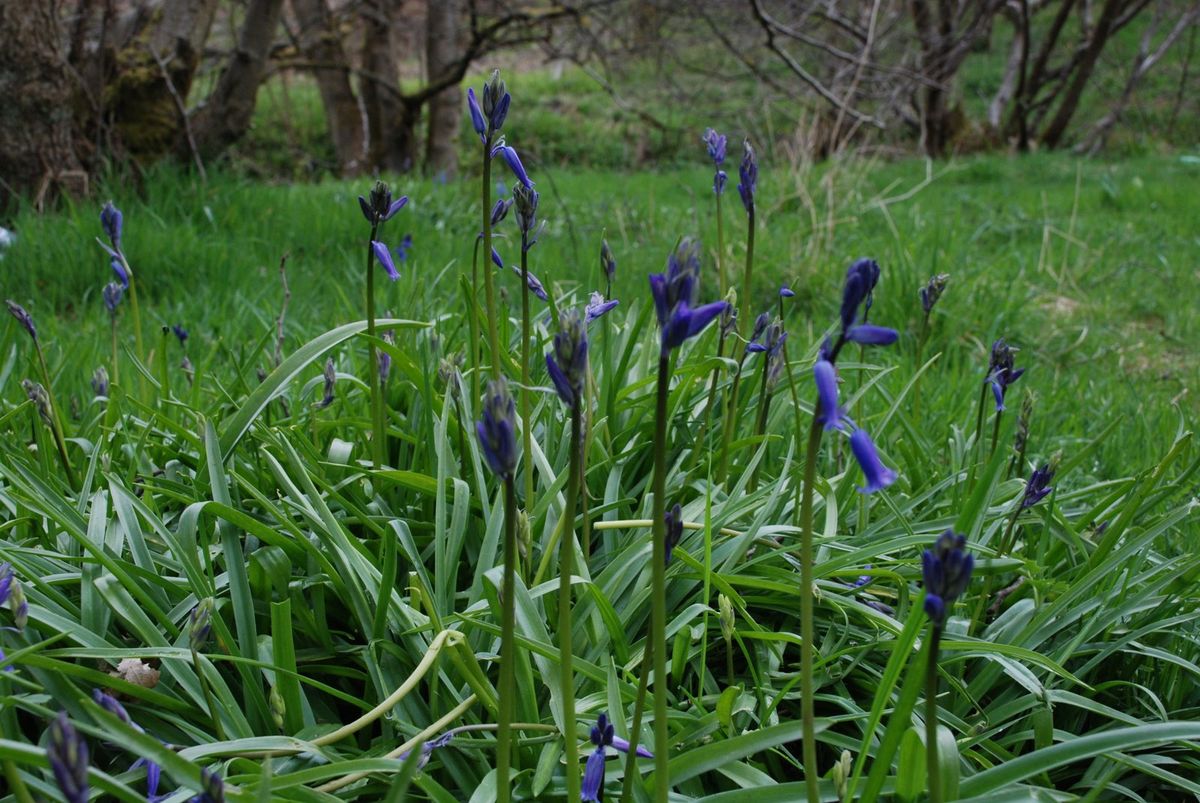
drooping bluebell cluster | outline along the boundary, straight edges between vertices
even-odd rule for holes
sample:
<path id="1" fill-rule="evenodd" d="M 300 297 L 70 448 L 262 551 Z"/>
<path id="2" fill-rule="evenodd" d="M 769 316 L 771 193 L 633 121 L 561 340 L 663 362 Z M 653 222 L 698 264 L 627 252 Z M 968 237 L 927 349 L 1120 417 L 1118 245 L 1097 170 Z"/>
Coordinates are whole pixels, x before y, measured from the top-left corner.
<path id="1" fill-rule="evenodd" d="M 93 690 L 93 699 L 101 707 L 119 719 L 126 725 L 143 734 L 145 730 L 132 719 L 122 704 L 114 697 L 97 688 Z M 145 758 L 140 758 L 131 766 L 131 770 L 141 767 L 145 767 L 147 775 L 147 798 L 150 803 L 156 803 L 167 796 L 158 794 L 158 790 L 161 780 L 161 766 L 156 763 Z"/>
<path id="2" fill-rule="evenodd" d="M 661 334 L 661 355 L 666 356 L 670 351 L 701 332 L 711 321 L 724 312 L 728 305 L 724 300 L 694 307 L 699 291 L 699 244 L 690 238 L 684 238 L 668 259 L 667 272 L 663 274 L 651 274 L 649 278 Z"/>
<path id="3" fill-rule="evenodd" d="M 614 308 L 619 304 L 619 300 L 614 299 L 610 300 L 606 300 L 603 294 L 596 291 L 591 294 L 589 302 L 585 308 L 586 323 L 590 323 L 595 320 L 601 317 Z"/>
<path id="4" fill-rule="evenodd" d="M 1053 480 L 1056 470 L 1052 463 L 1045 463 L 1033 472 L 1025 487 L 1021 503 L 1021 510 L 1030 509 L 1052 492 L 1053 488 L 1050 484 Z"/>
<path id="5" fill-rule="evenodd" d="M 947 285 L 949 279 L 949 275 L 944 273 L 939 273 L 930 278 L 925 286 L 920 289 L 919 294 L 923 311 L 926 316 L 930 315 L 934 307 L 943 294 Z"/>
<path id="6" fill-rule="evenodd" d="M 743 157 L 739 166 L 739 181 L 738 188 L 744 207 L 748 215 L 753 216 L 755 212 L 755 196 L 758 174 L 758 167 L 756 154 L 748 139 L 744 143 Z"/>
<path id="7" fill-rule="evenodd" d="M 469 88 L 467 95 L 468 108 L 474 129 L 483 143 L 489 142 L 495 134 L 501 130 L 507 116 L 511 102 L 511 97 L 506 88 L 506 84 L 500 76 L 499 70 L 494 70 L 483 88 L 483 103 L 481 108 L 473 88 Z"/>
<path id="8" fill-rule="evenodd" d="M 1005 398 L 1008 387 L 1015 383 L 1026 369 L 1014 369 L 1014 356 L 1017 349 L 1008 345 L 1002 337 L 993 342 L 986 381 L 992 388 L 997 412 L 1005 410 Z"/>
<path id="9" fill-rule="evenodd" d="M 932 549 L 923 551 L 923 576 L 926 594 L 924 605 L 925 612 L 937 627 L 944 625 L 947 612 L 967 588 L 974 567 L 974 556 L 965 550 L 966 537 L 948 529 L 939 536 Z"/>
<path id="10" fill-rule="evenodd" d="M 727 137 L 718 133 L 712 128 L 707 128 L 702 138 L 706 146 L 709 157 L 713 162 L 715 171 L 713 184 L 714 194 L 721 195 L 727 180 L 727 175 L 722 167 L 726 157 Z"/>
<path id="11" fill-rule="evenodd" d="M 539 224 L 537 217 L 539 194 L 535 189 L 522 183 L 518 183 L 513 189 L 513 199 L 516 211 L 516 217 L 521 235 L 521 246 L 522 252 L 528 252 L 536 242 L 544 226 L 544 221 Z"/>
<path id="12" fill-rule="evenodd" d="M 490 469 L 501 477 L 511 477 L 516 467 L 518 454 L 515 421 L 515 406 L 508 389 L 507 382 L 503 377 L 489 381 L 482 409 L 482 419 L 476 423 L 476 430 L 483 455 Z"/>
<path id="13" fill-rule="evenodd" d="M 124 292 L 124 288 L 119 282 L 110 282 L 103 287 L 102 292 L 102 296 L 105 306 L 111 317 L 115 319 L 118 307 L 123 298 Z"/>
<path id="14" fill-rule="evenodd" d="M 665 564 L 669 566 L 672 559 L 674 547 L 678 544 L 682 537 L 684 523 L 680 503 L 675 503 L 673 507 L 664 513 L 665 535 Z"/>
<path id="15" fill-rule="evenodd" d="M 190 650 L 198 653 L 202 652 L 207 643 L 211 630 L 211 621 L 214 604 L 212 598 L 206 598 L 199 601 L 189 614 L 189 622 L 188 633 Z"/>
<path id="16" fill-rule="evenodd" d="M 324 409 L 331 406 L 335 399 L 336 368 L 332 358 L 328 358 L 325 363 L 323 371 L 323 398 L 314 405 L 314 409 Z"/>
<path id="17" fill-rule="evenodd" d="M 89 751 L 87 745 L 70 722 L 64 710 L 50 723 L 48 744 L 46 753 L 53 775 L 66 803 L 86 803 L 89 796 L 89 787 L 87 776 Z"/>
<path id="18" fill-rule="evenodd" d="M 871 493 L 888 487 L 896 480 L 896 473 L 883 464 L 868 433 L 846 416 L 838 401 L 836 361 L 841 349 L 846 343 L 855 342 L 864 345 L 890 345 L 898 340 L 898 333 L 894 329 L 858 322 L 861 309 L 864 315 L 881 274 L 880 266 L 873 260 L 864 258 L 855 261 L 847 271 L 840 310 L 840 331 L 834 344 L 827 340 L 822 344 L 813 371 L 818 394 L 817 421 L 827 430 L 850 428 L 851 449 L 864 474 L 866 483 L 858 489 L 864 493 Z"/>
<path id="19" fill-rule="evenodd" d="M 129 289 L 129 277 L 122 251 L 123 215 L 110 199 L 103 207 L 100 214 L 100 222 L 103 231 L 108 240 L 107 244 L 97 239 L 101 246 L 107 253 L 110 259 L 110 266 L 116 278 L 124 289 Z"/>
<path id="20" fill-rule="evenodd" d="M 606 295 L 610 295 L 612 282 L 614 281 L 617 267 L 617 262 L 614 254 L 606 239 L 602 239 L 600 254 L 600 264 L 606 280 Z"/>
<path id="21" fill-rule="evenodd" d="M 10 299 L 5 302 L 9 311 L 34 340 L 36 342 L 38 338 L 36 327 L 30 314 L 20 305 Z"/>
<path id="22" fill-rule="evenodd" d="M 771 318 L 769 312 L 762 312 L 756 317 L 749 341 L 745 349 L 746 353 L 757 353 L 767 350 L 760 341 L 770 323 Z"/>
<path id="23" fill-rule="evenodd" d="M 547 368 L 551 379 L 561 399 L 570 407 L 575 407 L 582 402 L 584 384 L 587 376 L 588 358 L 588 341 L 585 322 L 577 309 L 569 308 L 559 314 L 559 331 L 555 334 L 552 351 L 546 354 Z"/>
<path id="24" fill-rule="evenodd" d="M 590 739 L 594 748 L 586 763 L 581 792 L 581 800 L 599 803 L 603 798 L 604 771 L 607 747 L 611 747 L 620 752 L 629 752 L 629 742 L 615 735 L 615 730 L 606 713 L 601 713 L 597 718 L 597 722 L 590 731 Z M 639 745 L 634 752 L 638 757 L 650 759 L 654 757 L 652 752 Z"/>

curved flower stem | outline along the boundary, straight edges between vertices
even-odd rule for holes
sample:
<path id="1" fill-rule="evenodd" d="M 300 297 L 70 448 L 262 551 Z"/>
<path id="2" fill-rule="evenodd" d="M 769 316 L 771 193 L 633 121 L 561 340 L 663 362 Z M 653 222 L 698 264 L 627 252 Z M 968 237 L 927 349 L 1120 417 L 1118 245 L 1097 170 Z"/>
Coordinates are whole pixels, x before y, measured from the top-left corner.
<path id="1" fill-rule="evenodd" d="M 52 434 L 60 460 L 69 484 L 73 490 L 77 487 L 76 480 L 65 445 L 65 437 L 58 406 L 55 401 L 51 385 L 50 377 L 40 342 L 34 337 L 34 347 L 37 355 L 42 380 L 45 388 L 50 409 L 50 421 Z"/>
<path id="2" fill-rule="evenodd" d="M 504 558 L 503 581 L 501 591 L 501 640 L 500 673 L 498 693 L 497 752 L 497 803 L 508 803 L 511 793 L 509 782 L 509 769 L 512 757 L 511 730 L 515 698 L 515 582 L 517 558 L 516 494 L 514 478 L 509 475 L 504 477 L 505 502 L 504 521 Z"/>
<path id="3" fill-rule="evenodd" d="M 818 406 L 809 429 L 800 515 L 801 543 L 801 685 L 802 709 L 802 752 L 807 800 L 819 802 L 818 775 L 815 740 L 814 689 L 813 665 L 814 659 L 813 641 L 814 637 L 813 616 L 814 601 L 813 586 L 813 496 L 816 477 L 816 466 L 822 433 Z"/>
<path id="4" fill-rule="evenodd" d="M 665 530 L 667 451 L 669 372 L 670 352 L 661 352 L 659 362 L 657 384 L 654 446 L 654 460 L 652 520 L 652 615 L 651 638 L 653 647 L 654 711 L 655 800 L 659 803 L 667 803 L 669 788 L 667 706 L 665 574 L 666 534 Z"/>
<path id="5" fill-rule="evenodd" d="M 928 789 L 928 803 L 941 803 L 943 798 L 939 763 L 937 735 L 938 725 L 938 705 L 937 701 L 938 683 L 938 656 L 941 634 L 941 628 L 931 622 L 930 645 L 926 675 L 925 745 L 926 749 Z"/>
<path id="6" fill-rule="evenodd" d="M 534 463 L 532 456 L 532 425 L 530 405 L 530 367 L 529 363 L 530 341 L 530 291 L 528 285 L 528 253 L 523 246 L 521 255 L 522 299 L 522 338 L 520 354 L 521 364 L 521 384 L 519 397 L 520 413 L 522 424 L 523 452 L 525 459 L 524 484 L 524 506 L 527 511 L 532 510 L 535 504 Z"/>
<path id="7" fill-rule="evenodd" d="M 491 265 L 492 238 L 491 215 L 491 152 L 492 142 L 490 136 L 484 144 L 481 201 L 482 199 L 483 268 L 490 354 L 491 374 L 494 380 L 500 378 L 500 353 L 493 276 L 494 272 Z"/>
<path id="8" fill-rule="evenodd" d="M 752 276 L 754 256 L 755 230 L 755 213 L 752 209 L 748 214 L 747 245 L 746 256 L 741 295 L 739 299 L 740 306 L 739 315 L 741 321 L 750 321 Z"/>
<path id="9" fill-rule="evenodd" d="M 375 343 L 376 334 L 375 313 L 374 251 L 371 243 L 376 240 L 379 224 L 373 224 L 367 246 L 366 279 L 366 299 L 368 350 L 368 384 L 370 392 L 372 431 L 372 459 L 374 468 L 379 469 L 385 458 L 384 440 L 385 436 L 382 411 L 382 396 L 379 378 L 378 361 Z"/>
<path id="10" fill-rule="evenodd" d="M 727 290 L 727 282 L 723 267 L 723 217 L 721 207 L 721 193 L 715 193 L 717 232 L 717 247 L 716 264 L 720 294 L 720 297 L 724 298 Z"/>
<path id="11" fill-rule="evenodd" d="M 560 574 L 558 608 L 558 627 L 563 717 L 567 796 L 568 803 L 578 803 L 581 793 L 581 778 L 579 770 L 573 671 L 571 584 L 575 543 L 574 534 L 574 520 L 578 503 L 582 446 L 582 409 L 578 399 L 571 407 L 571 434 L 566 503 L 563 514 L 566 524 L 560 544 L 559 570 Z"/>
<path id="12" fill-rule="evenodd" d="M 637 748 L 640 740 L 642 721 L 644 711 L 651 665 L 653 658 L 654 639 L 648 639 L 644 653 L 642 671 L 636 696 L 631 727 L 620 800 L 624 803 L 631 803 L 634 779 L 637 775 Z"/>
<path id="13" fill-rule="evenodd" d="M 223 741 L 227 738 L 217 712 L 217 707 L 207 680 L 205 676 L 198 652 L 193 648 L 191 652 L 192 662 L 204 696 L 209 715 L 218 739 Z"/>

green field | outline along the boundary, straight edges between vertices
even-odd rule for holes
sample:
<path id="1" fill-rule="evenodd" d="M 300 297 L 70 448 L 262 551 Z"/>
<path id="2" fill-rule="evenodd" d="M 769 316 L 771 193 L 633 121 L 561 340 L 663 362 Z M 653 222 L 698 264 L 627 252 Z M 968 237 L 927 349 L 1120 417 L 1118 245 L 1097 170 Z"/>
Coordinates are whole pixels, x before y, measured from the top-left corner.
<path id="1" fill-rule="evenodd" d="M 894 347 L 847 350 L 840 363 L 843 400 L 900 477 L 888 490 L 866 496 L 845 440 L 828 433 L 815 467 L 817 758 L 826 794 L 844 791 L 829 772 L 848 750 L 856 799 L 921 799 L 925 789 L 922 686 L 921 550 L 952 525 L 978 556 L 975 578 L 948 623 L 939 667 L 943 788 L 948 800 L 1173 799 L 1200 791 L 1200 651 L 1196 497 L 1200 275 L 1197 271 L 1200 161 L 1195 155 L 1139 157 L 1112 163 L 1044 155 L 974 157 L 943 164 L 849 160 L 815 167 L 762 158 L 752 310 L 775 309 L 781 282 L 797 293 L 785 306 L 791 369 L 772 399 L 764 438 L 751 431 L 761 401 L 758 357 L 748 360 L 726 481 L 718 479 L 719 440 L 702 430 L 713 368 L 720 368 L 716 410 L 731 397 L 731 363 L 717 361 L 715 327 L 688 344 L 674 362 L 667 428 L 667 493 L 689 523 L 667 572 L 672 800 L 801 800 L 799 486 L 817 346 L 836 321 L 847 264 L 871 255 L 884 269 L 870 320 L 900 331 Z M 468 285 L 479 214 L 478 175 L 451 182 L 395 179 L 411 203 L 382 229 L 385 242 L 414 238 L 397 283 L 379 282 L 380 316 L 399 319 L 388 391 L 387 470 L 370 467 L 367 343 L 345 326 L 363 318 L 367 228 L 355 199 L 368 181 L 273 186 L 216 172 L 207 183 L 166 168 L 103 185 L 125 214 L 124 249 L 135 272 L 145 346 L 139 355 L 127 301 L 118 315 L 120 377 L 107 400 L 93 398 L 88 381 L 114 358 L 100 289 L 111 280 L 95 203 L 14 221 L 17 243 L 3 253 L 4 291 L 35 318 L 78 483 L 68 482 L 49 432 L 19 382 L 41 376 L 28 333 L 11 318 L 0 329 L 0 562 L 11 563 L 30 603 L 28 625 L 0 633 L 13 673 L 0 673 L 0 759 L 8 803 L 55 795 L 41 734 L 56 710 L 66 709 L 92 747 L 92 785 L 120 800 L 144 800 L 141 755 L 163 765 L 166 789 L 197 789 L 201 766 L 223 776 L 229 800 L 493 800 L 503 497 L 475 439 L 477 373 L 468 358 L 459 400 L 438 365 L 473 346 L 467 311 L 483 304 Z M 695 166 L 636 174 L 528 162 L 548 225 L 529 262 L 562 309 L 604 286 L 597 252 L 605 235 L 616 253 L 618 309 L 590 328 L 595 394 L 583 516 L 562 516 L 569 450 L 566 416 L 541 360 L 557 327 L 539 301 L 532 375 L 537 476 L 518 606 L 519 795 L 563 800 L 557 548 L 567 521 L 580 542 L 572 623 L 580 748 L 600 711 L 627 737 L 649 631 L 650 498 L 657 334 L 646 284 L 684 234 L 704 242 L 702 301 L 718 298 L 711 176 L 697 142 Z M 975 435 L 990 346 L 1000 336 L 1020 349 L 1007 414 Z M 731 144 L 722 265 L 740 286 L 746 231 Z M 520 280 L 496 272 L 508 371 L 519 353 Z M 1032 468 L 1054 458 L 1054 493 L 1027 511 L 1016 511 Z M 423 769 L 385 755 L 466 725 Z M 919 287 L 940 271 L 951 276 L 922 345 Z M 140 658 L 162 671 L 153 689 L 108 676 L 122 658 Z M 189 651 L 189 615 L 202 599 L 215 599 L 212 639 Z M 141 736 L 91 705 L 92 688 L 118 691 Z M 1024 463 L 1011 459 L 1015 419 L 1027 395 L 1034 398 Z M 283 255 L 290 289 L 279 370 L 273 357 Z M 718 591 L 732 599 L 737 621 L 727 643 L 718 620 Z M 318 409 L 326 356 L 338 371 L 333 404 Z M 510 214 L 496 248 L 511 263 L 520 237 Z M 608 761 L 608 799 L 615 799 L 625 761 Z M 385 717 L 366 712 L 411 685 Z M 164 326 L 188 329 L 186 352 Z M 319 787 L 368 772 L 339 791 Z M 344 723 L 355 733 L 322 740 Z"/>

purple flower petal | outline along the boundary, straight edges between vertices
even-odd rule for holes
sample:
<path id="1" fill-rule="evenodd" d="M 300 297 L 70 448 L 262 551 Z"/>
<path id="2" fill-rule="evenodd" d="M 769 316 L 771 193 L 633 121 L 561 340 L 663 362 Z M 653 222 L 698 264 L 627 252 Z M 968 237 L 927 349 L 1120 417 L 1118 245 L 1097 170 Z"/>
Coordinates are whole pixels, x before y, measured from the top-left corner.
<path id="1" fill-rule="evenodd" d="M 395 266 L 389 249 L 384 243 L 377 241 L 371 241 L 371 245 L 377 260 L 386 272 L 390 280 L 395 281 L 401 277 Z"/>
<path id="2" fill-rule="evenodd" d="M 612 745 L 616 750 L 627 753 L 629 749 L 629 742 L 615 735 L 612 740 Z M 636 750 L 636 756 L 644 758 L 651 759 L 655 756 L 650 751 L 640 744 L 639 744 Z"/>
<path id="3" fill-rule="evenodd" d="M 898 331 L 889 328 L 867 324 L 862 324 L 851 328 L 846 335 L 848 340 L 864 345 L 889 345 L 896 342 L 898 338 Z"/>

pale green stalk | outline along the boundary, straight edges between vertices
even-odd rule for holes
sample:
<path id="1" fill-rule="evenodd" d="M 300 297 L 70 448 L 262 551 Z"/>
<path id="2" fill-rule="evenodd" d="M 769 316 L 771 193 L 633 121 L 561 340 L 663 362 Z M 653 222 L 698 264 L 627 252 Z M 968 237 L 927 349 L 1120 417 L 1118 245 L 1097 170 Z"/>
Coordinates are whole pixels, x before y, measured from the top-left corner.
<path id="1" fill-rule="evenodd" d="M 573 667 L 571 591 L 574 557 L 574 520 L 578 503 L 582 446 L 582 402 L 577 398 L 575 404 L 571 406 L 571 434 L 566 503 L 563 515 L 567 523 L 560 543 L 558 617 L 561 684 L 560 694 L 562 698 L 567 795 L 568 803 L 578 803 L 581 793 L 581 778 L 579 770 Z"/>
<path id="2" fill-rule="evenodd" d="M 510 474 L 504 477 L 505 500 L 504 523 L 504 564 L 501 594 L 501 641 L 500 674 L 498 695 L 497 748 L 497 800 L 501 803 L 507 803 L 510 798 L 509 773 L 512 757 L 512 724 L 516 691 L 515 682 L 515 581 L 517 559 L 516 502 L 515 482 Z"/>

